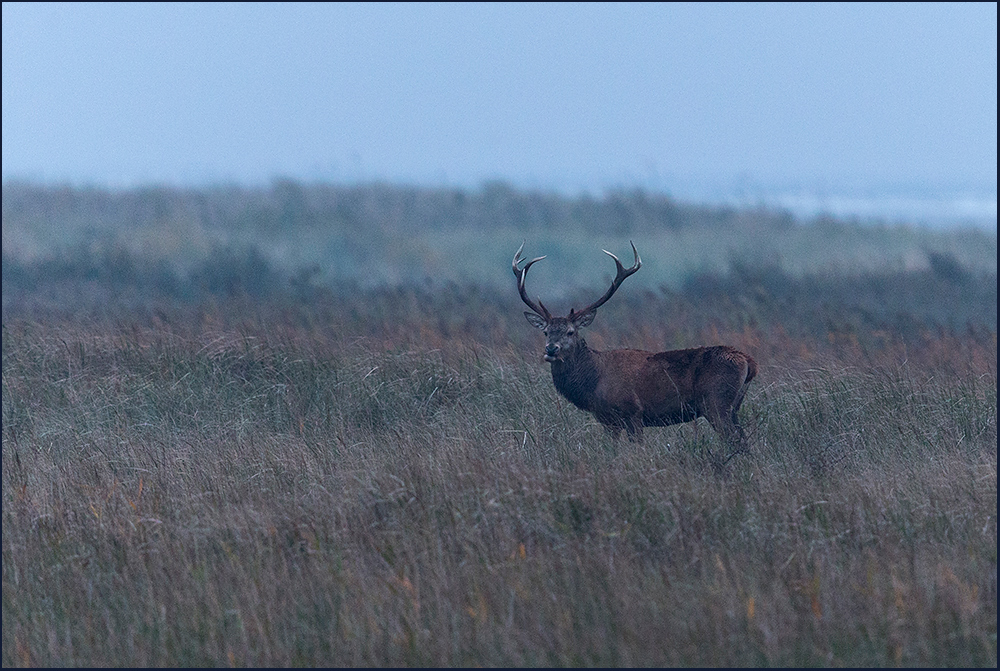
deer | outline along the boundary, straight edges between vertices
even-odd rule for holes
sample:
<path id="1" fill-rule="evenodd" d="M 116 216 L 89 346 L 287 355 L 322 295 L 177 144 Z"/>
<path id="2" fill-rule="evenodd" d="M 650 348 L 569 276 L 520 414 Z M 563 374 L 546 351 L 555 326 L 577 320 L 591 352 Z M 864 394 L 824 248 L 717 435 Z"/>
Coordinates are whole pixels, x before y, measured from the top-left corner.
<path id="1" fill-rule="evenodd" d="M 751 356 L 731 347 L 722 345 L 656 352 L 635 349 L 595 350 L 589 348 L 580 330 L 593 323 L 597 310 L 613 296 L 625 280 L 641 268 L 641 260 L 635 244 L 631 243 L 635 264 L 626 269 L 616 255 L 603 249 L 615 262 L 617 271 L 609 289 L 597 300 L 578 311 L 572 308 L 566 317 L 553 317 L 538 298 L 536 303 L 529 298 L 525 286 L 528 270 L 546 256 L 534 258 L 520 267 L 524 242 L 514 256 L 512 265 L 520 298 L 532 311 L 523 313 L 529 323 L 544 332 L 546 339 L 543 359 L 551 365 L 552 380 L 557 391 L 575 406 L 589 413 L 617 440 L 624 429 L 630 441 L 643 442 L 643 427 L 663 427 L 704 418 L 728 445 L 731 452 L 724 460 L 711 456 L 717 469 L 746 449 L 746 434 L 738 419 L 738 413 L 749 385 L 757 373 L 757 364 Z"/>

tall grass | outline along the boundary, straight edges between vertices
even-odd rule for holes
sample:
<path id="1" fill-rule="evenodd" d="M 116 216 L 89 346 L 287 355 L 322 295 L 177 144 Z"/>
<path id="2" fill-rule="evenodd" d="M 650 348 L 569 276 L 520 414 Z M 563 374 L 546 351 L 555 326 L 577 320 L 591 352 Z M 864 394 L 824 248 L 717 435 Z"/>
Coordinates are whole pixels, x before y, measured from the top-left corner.
<path id="1" fill-rule="evenodd" d="M 2 666 L 338 666 L 997 665 L 997 445 L 996 236 L 819 221 L 799 226 L 784 213 L 698 208 L 638 192 L 572 200 L 489 185 L 475 193 L 369 186 L 346 188 L 278 182 L 268 189 L 141 189 L 119 193 L 3 185 L 2 503 Z M 540 335 L 524 322 L 508 268 L 514 248 L 530 232 L 534 251 L 552 254 L 532 281 L 554 312 L 593 298 L 611 275 L 598 250 L 636 238 L 645 268 L 587 330 L 591 347 L 666 349 L 725 343 L 749 352 L 761 366 L 741 410 L 752 448 L 718 474 L 710 455 L 719 441 L 705 422 L 648 430 L 645 443 L 614 442 L 591 417 L 559 398 L 540 356 Z"/>
<path id="2" fill-rule="evenodd" d="M 556 396 L 527 324 L 449 321 L 445 303 L 420 301 L 408 311 L 406 294 L 374 307 L 369 296 L 341 298 L 340 321 L 322 322 L 314 304 L 225 301 L 194 307 L 160 306 L 143 319 L 5 319 L 3 330 L 3 665 L 996 665 L 996 585 L 996 334 L 932 334 L 903 348 L 787 335 L 785 354 L 753 343 L 775 340 L 751 325 L 717 333 L 718 340 L 745 346 L 763 365 L 743 408 L 754 451 L 717 476 L 706 451 L 717 439 L 705 424 L 650 430 L 645 444 L 614 443 L 592 419 Z M 636 325 L 639 340 L 656 337 L 656 311 Z M 595 339 L 616 338 L 612 325 Z"/>

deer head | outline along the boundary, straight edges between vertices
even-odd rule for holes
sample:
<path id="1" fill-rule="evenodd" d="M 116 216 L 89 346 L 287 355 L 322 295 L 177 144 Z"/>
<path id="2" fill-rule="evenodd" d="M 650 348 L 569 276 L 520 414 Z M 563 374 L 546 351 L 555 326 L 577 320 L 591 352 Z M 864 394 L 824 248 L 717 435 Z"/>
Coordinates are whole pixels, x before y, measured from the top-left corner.
<path id="1" fill-rule="evenodd" d="M 521 299 L 533 311 L 524 313 L 529 323 L 542 330 L 546 336 L 544 359 L 549 362 L 561 361 L 576 350 L 584 342 L 578 330 L 591 324 L 598 308 L 610 299 L 625 279 L 639 270 L 641 261 L 634 244 L 630 243 L 634 253 L 634 265 L 630 268 L 626 269 L 615 255 L 606 250 L 602 250 L 615 261 L 617 269 L 616 276 L 610 287 L 603 296 L 593 303 L 578 311 L 572 309 L 567 317 L 553 317 L 539 299 L 537 303 L 530 300 L 525 290 L 525 278 L 530 267 L 535 263 L 545 258 L 545 256 L 535 258 L 525 264 L 523 268 L 519 268 L 523 246 L 523 242 L 514 257 L 512 265 L 513 272 L 518 282 L 518 289 Z"/>

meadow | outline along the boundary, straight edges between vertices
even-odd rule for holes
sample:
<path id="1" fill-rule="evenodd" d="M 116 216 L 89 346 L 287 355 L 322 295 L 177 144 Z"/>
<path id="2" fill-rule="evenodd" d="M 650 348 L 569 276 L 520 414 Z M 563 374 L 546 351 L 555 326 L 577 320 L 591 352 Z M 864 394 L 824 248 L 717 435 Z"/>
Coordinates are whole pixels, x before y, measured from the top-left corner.
<path id="1" fill-rule="evenodd" d="M 996 235 L 972 231 L 944 232 L 858 222 L 795 222 L 780 213 L 695 208 L 641 194 L 569 201 L 489 187 L 463 196 L 380 186 L 357 191 L 280 183 L 269 191 L 93 193 L 83 190 L 4 186 L 2 449 L 2 666 L 997 666 L 997 438 Z M 508 264 L 525 236 L 528 256 L 551 253 L 528 288 L 558 311 L 603 291 L 614 265 L 598 251 L 634 239 L 645 265 L 598 314 L 587 341 L 598 349 L 629 346 L 658 350 L 724 342 L 751 354 L 761 366 L 741 412 L 752 446 L 719 474 L 708 457 L 719 441 L 705 423 L 647 430 L 645 443 L 614 442 L 593 419 L 558 397 L 541 356 L 542 336 L 525 322 Z M 688 251 L 682 268 L 657 256 L 678 254 L 673 242 Z M 604 234 L 601 217 L 618 227 Z"/>

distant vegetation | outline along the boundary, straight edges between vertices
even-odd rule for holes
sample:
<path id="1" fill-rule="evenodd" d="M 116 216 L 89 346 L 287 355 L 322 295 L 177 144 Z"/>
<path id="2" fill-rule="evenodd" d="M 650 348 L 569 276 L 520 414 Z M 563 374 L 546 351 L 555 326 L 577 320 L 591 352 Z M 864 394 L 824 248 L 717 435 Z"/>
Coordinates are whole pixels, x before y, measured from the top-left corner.
<path id="1" fill-rule="evenodd" d="M 631 238 L 644 258 L 644 270 L 632 280 L 639 286 L 677 288 L 695 273 L 726 273 L 732 265 L 775 268 L 792 275 L 927 270 L 929 253 L 956 260 L 957 266 L 970 272 L 997 272 L 996 235 L 972 229 L 945 233 L 872 222 L 849 222 L 825 218 L 797 223 L 788 212 L 764 209 L 743 210 L 682 204 L 666 196 L 639 191 L 610 193 L 601 198 L 568 198 L 552 194 L 517 191 L 497 182 L 475 191 L 410 188 L 376 184 L 350 187 L 277 181 L 270 188 L 140 189 L 116 192 L 8 183 L 3 186 L 3 260 L 26 263 L 65 259 L 72 263 L 126 255 L 142 266 L 161 265 L 183 275 L 218 254 L 256 254 L 273 269 L 288 275 L 307 270 L 320 284 L 348 280 L 367 286 L 396 285 L 433 279 L 507 288 L 506 264 L 519 244 L 527 238 L 526 254 L 549 254 L 536 279 L 550 292 L 593 285 L 606 270 L 600 249 L 627 250 Z"/>
<path id="2" fill-rule="evenodd" d="M 206 665 L 945 666 L 996 666 L 997 598 L 997 236 L 974 230 L 939 232 L 867 222 L 796 221 L 783 212 L 695 207 L 641 191 L 575 199 L 516 191 L 497 183 L 472 192 L 373 185 L 345 187 L 278 182 L 266 189 L 142 189 L 120 192 L 8 184 L 3 187 L 3 338 L 2 437 L 3 666 Z M 596 298 L 614 271 L 601 247 L 624 253 L 634 239 L 644 266 L 599 313 L 587 341 L 598 349 L 629 346 L 655 350 L 724 343 L 752 354 L 761 366 L 742 411 L 753 449 L 719 476 L 707 456 L 716 439 L 705 424 L 650 429 L 645 444 L 613 443 L 593 420 L 558 397 L 541 358 L 542 337 L 524 321 L 509 261 L 524 238 L 528 256 L 550 254 L 527 282 L 555 311 Z"/>

